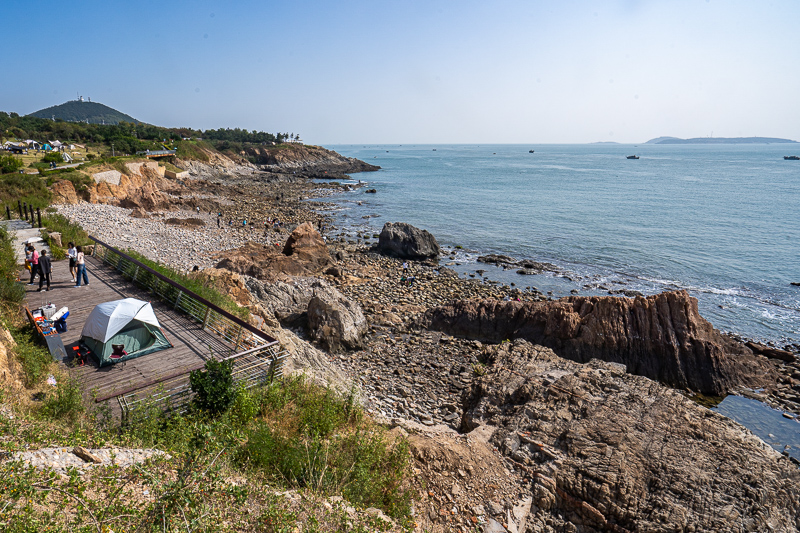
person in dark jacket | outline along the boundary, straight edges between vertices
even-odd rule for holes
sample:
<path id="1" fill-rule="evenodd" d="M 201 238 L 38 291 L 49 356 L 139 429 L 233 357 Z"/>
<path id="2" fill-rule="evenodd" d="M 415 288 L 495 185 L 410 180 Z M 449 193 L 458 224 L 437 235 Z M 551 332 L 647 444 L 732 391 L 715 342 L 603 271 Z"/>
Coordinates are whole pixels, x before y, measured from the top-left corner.
<path id="1" fill-rule="evenodd" d="M 38 291 L 42 291 L 41 290 L 46 279 L 47 286 L 46 291 L 50 291 L 51 277 L 51 263 L 50 258 L 47 254 L 47 250 L 42 250 L 41 256 L 40 256 L 38 261 L 40 278 Z"/>

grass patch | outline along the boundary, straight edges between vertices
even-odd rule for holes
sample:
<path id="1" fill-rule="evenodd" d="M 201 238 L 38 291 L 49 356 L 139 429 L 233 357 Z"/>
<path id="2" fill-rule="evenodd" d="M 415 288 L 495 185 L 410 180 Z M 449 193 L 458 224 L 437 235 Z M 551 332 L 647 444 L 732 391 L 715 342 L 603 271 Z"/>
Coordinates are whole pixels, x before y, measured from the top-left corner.
<path id="1" fill-rule="evenodd" d="M 192 159 L 207 162 L 210 160 L 207 150 L 215 151 L 214 148 L 203 141 L 182 141 L 175 143 L 177 144 L 176 149 L 177 149 L 176 156 L 183 159 Z"/>
<path id="2" fill-rule="evenodd" d="M 352 394 L 343 396 L 330 389 L 322 389 L 300 378 L 284 380 L 281 384 L 266 390 L 261 405 L 262 419 L 248 429 L 247 442 L 241 449 L 237 459 L 243 464 L 257 469 L 274 483 L 290 488 L 306 488 L 320 494 L 340 494 L 353 504 L 365 507 L 378 507 L 394 518 L 402 519 L 410 514 L 412 493 L 404 488 L 405 474 L 410 465 L 409 449 L 405 441 L 391 442 L 383 429 L 364 420 Z"/>
<path id="3" fill-rule="evenodd" d="M 11 210 L 12 216 L 19 215 L 18 210 L 18 202 L 24 202 L 35 208 L 45 208 L 50 205 L 52 198 L 52 194 L 47 188 L 46 180 L 36 175 L 13 173 L 0 176 L 0 217 L 5 218 L 6 205 Z"/>
<path id="4" fill-rule="evenodd" d="M 56 181 L 65 180 L 70 181 L 77 192 L 80 193 L 87 190 L 94 180 L 86 174 L 69 169 L 65 169 L 64 171 L 55 171 L 47 173 L 47 179 L 46 183 L 48 187 L 53 185 Z"/>
<path id="5" fill-rule="evenodd" d="M 42 222 L 47 231 L 42 230 L 42 236 L 45 241 L 50 247 L 52 258 L 55 260 L 60 260 L 66 258 L 66 248 L 69 242 L 74 242 L 76 246 L 85 246 L 93 243 L 84 229 L 79 225 L 71 221 L 63 215 L 51 212 L 47 212 L 42 218 Z M 48 234 L 52 232 L 57 232 L 61 233 L 61 237 L 62 247 L 56 246 Z"/>
<path id="6" fill-rule="evenodd" d="M 46 398 L 41 410 L 41 414 L 49 418 L 56 420 L 65 420 L 69 422 L 76 422 L 85 409 L 79 384 L 73 380 L 69 379 L 65 379 L 58 383 L 55 391 Z"/>
<path id="7" fill-rule="evenodd" d="M 192 278 L 172 268 L 149 259 L 137 252 L 129 249 L 125 253 L 163 275 L 185 287 L 214 304 L 246 321 L 250 315 L 248 309 L 240 306 L 230 297 L 219 292 L 211 283 Z"/>

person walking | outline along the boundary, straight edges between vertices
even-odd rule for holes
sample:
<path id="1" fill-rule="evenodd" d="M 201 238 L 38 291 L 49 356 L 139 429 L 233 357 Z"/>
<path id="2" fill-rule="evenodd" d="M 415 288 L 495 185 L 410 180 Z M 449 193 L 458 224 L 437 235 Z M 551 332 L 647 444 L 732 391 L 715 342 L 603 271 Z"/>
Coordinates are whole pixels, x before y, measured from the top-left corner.
<path id="1" fill-rule="evenodd" d="M 88 286 L 89 282 L 87 273 L 86 271 L 85 258 L 81 245 L 76 248 L 77 252 L 76 259 L 77 272 L 76 277 L 76 285 L 73 287 L 77 288 L 81 286 L 81 278 L 83 279 L 84 285 Z"/>
<path id="2" fill-rule="evenodd" d="M 69 258 L 69 271 L 72 278 L 71 280 L 74 284 L 76 281 L 75 277 L 76 275 L 76 261 L 77 251 L 73 242 L 69 242 L 67 254 Z"/>
<path id="3" fill-rule="evenodd" d="M 40 276 L 39 287 L 36 292 L 41 292 L 43 285 L 45 281 L 47 286 L 46 291 L 50 291 L 51 279 L 51 274 L 52 268 L 50 259 L 47 254 L 47 250 L 43 250 L 40 258 L 39 259 L 39 266 Z"/>
<path id="4" fill-rule="evenodd" d="M 31 276 L 30 281 L 27 285 L 33 285 L 35 280 L 36 275 L 39 274 L 38 267 L 39 255 L 34 246 L 30 244 L 29 249 L 31 253 L 30 263 L 31 265 Z"/>

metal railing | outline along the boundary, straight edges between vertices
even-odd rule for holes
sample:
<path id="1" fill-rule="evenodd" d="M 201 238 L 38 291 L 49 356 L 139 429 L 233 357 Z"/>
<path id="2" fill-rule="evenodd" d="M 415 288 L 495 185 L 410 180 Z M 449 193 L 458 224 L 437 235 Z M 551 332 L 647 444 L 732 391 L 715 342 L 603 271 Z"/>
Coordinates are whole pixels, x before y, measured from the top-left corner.
<path id="1" fill-rule="evenodd" d="M 233 365 L 234 380 L 247 388 L 270 381 L 282 375 L 282 363 L 287 354 L 276 340 L 248 323 L 116 248 L 90 235 L 95 244 L 94 256 L 121 273 L 126 279 L 149 291 L 163 301 L 200 324 L 202 330 L 213 333 L 231 345 L 233 354 L 222 360 L 230 360 Z M 184 407 L 192 396 L 188 383 L 188 377 L 191 371 L 203 368 L 202 364 L 197 366 L 96 400 L 101 401 L 117 397 L 124 416 L 147 400 L 162 404 L 169 409 Z M 141 391 L 155 387 L 159 389 L 141 397 Z"/>

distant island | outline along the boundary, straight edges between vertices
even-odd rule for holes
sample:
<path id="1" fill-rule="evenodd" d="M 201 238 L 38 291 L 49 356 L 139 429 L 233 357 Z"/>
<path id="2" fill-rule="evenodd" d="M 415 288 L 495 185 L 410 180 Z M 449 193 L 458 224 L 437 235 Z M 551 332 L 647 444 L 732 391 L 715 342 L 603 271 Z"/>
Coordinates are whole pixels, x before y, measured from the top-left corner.
<path id="1" fill-rule="evenodd" d="M 797 141 L 787 139 L 763 137 L 749 137 L 727 138 L 717 137 L 719 138 L 709 137 L 684 139 L 673 137 L 659 137 L 654 139 L 649 140 L 644 144 L 758 144 L 797 143 Z"/>
<path id="2" fill-rule="evenodd" d="M 98 124 L 115 125 L 121 122 L 126 122 L 135 124 L 140 122 L 128 115 L 103 104 L 84 100 L 82 96 L 77 100 L 69 101 L 62 104 L 46 108 L 29 114 L 28 116 L 55 120 L 59 119 L 69 122 L 82 122 L 90 124 Z"/>

